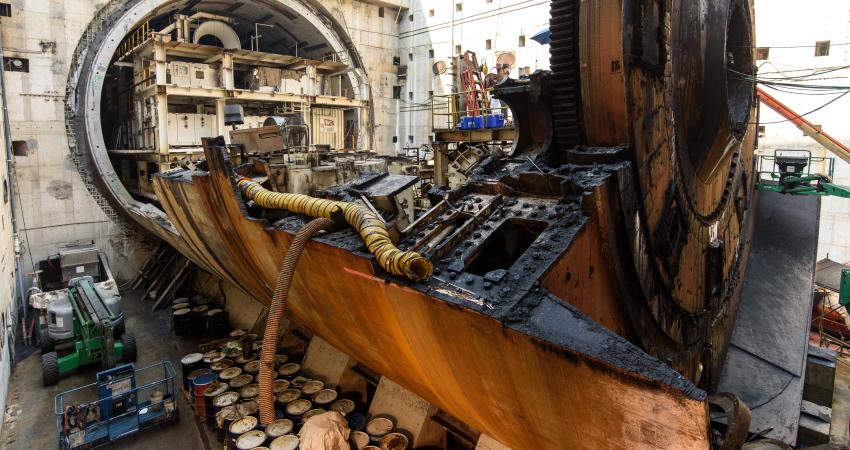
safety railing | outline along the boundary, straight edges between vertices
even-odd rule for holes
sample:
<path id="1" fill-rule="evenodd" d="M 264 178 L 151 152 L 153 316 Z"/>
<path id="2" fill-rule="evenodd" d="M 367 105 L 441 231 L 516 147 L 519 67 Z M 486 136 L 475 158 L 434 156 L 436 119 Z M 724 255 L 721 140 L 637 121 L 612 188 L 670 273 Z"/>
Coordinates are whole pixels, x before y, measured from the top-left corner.
<path id="1" fill-rule="evenodd" d="M 479 91 L 468 91 L 432 96 L 431 101 L 432 127 L 436 130 L 445 130 L 497 128 L 508 128 L 512 126 L 509 107 L 494 99 L 489 100 L 490 107 L 479 105 L 477 112 L 472 108 L 462 106 L 466 101 L 467 96 L 472 93 L 490 97 L 491 89 Z"/>
<path id="2" fill-rule="evenodd" d="M 806 163 L 804 169 L 794 174 L 798 176 L 807 176 L 817 174 L 825 175 L 831 178 L 834 173 L 834 169 L 835 159 L 828 157 L 812 156 L 811 151 L 807 150 L 777 150 L 772 154 L 756 153 L 756 169 L 757 181 L 778 181 L 783 173 L 780 168 L 780 164 L 785 158 L 798 159 Z"/>
<path id="3" fill-rule="evenodd" d="M 122 58 L 147 40 L 150 32 L 150 25 L 149 21 L 146 21 L 127 36 L 120 44 L 116 52 L 116 56 L 119 60 Z"/>
<path id="4" fill-rule="evenodd" d="M 159 424 L 169 422 L 177 417 L 177 403 L 175 385 L 176 374 L 170 362 L 164 361 L 135 371 L 135 388 L 128 382 L 124 385 L 112 388 L 113 396 L 100 399 L 99 390 L 100 386 L 97 382 L 83 386 L 58 394 L 54 401 L 54 412 L 60 450 L 95 447 Z"/>

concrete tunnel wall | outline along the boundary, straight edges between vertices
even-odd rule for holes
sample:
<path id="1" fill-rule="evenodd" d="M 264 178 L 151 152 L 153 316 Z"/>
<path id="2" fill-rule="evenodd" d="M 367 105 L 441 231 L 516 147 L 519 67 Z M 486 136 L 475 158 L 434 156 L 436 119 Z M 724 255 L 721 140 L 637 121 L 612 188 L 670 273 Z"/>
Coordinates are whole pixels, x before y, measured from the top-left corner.
<path id="1" fill-rule="evenodd" d="M 78 0 L 48 0 L 41 2 L 22 2 L 13 4 L 11 17 L 2 17 L 2 32 L 6 57 L 27 58 L 30 72 L 7 72 L 7 93 L 13 140 L 21 143 L 15 163 L 18 176 L 10 186 L 19 196 L 20 234 L 26 250 L 24 275 L 31 272 L 30 255 L 35 263 L 56 252 L 59 244 L 72 240 L 91 239 L 107 253 L 114 274 L 123 279 L 133 276 L 150 252 L 150 247 L 142 244 L 143 236 L 118 218 L 84 174 L 80 174 L 68 137 L 65 106 L 74 107 L 74 99 L 66 94 L 67 87 L 73 85 L 75 52 L 96 14 L 104 8 L 126 5 L 127 1 L 113 1 L 108 4 Z M 328 17 L 315 17 L 318 22 L 343 21 L 351 32 L 349 36 L 354 47 L 358 49 L 364 70 L 369 76 L 364 85 L 373 103 L 376 114 L 374 121 L 374 149 L 392 149 L 393 124 L 392 87 L 396 76 L 391 55 L 396 54 L 397 40 L 388 38 L 396 29 L 394 10 L 379 18 L 378 9 L 386 6 L 355 0 L 346 0 L 323 7 Z M 147 1 L 148 6 L 161 5 L 166 1 Z M 355 30 L 373 30 L 384 34 L 360 32 Z M 123 28 L 121 35 L 131 30 Z"/>

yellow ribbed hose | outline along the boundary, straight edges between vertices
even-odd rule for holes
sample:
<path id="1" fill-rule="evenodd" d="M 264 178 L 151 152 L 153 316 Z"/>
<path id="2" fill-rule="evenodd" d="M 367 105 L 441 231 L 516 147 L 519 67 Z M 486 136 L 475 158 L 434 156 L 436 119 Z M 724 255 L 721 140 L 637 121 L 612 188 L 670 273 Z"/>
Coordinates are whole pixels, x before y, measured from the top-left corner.
<path id="1" fill-rule="evenodd" d="M 246 196 L 260 206 L 267 209 L 281 209 L 315 218 L 330 219 L 333 212 L 342 211 L 345 219 L 362 237 L 368 249 L 376 258 L 379 265 L 392 275 L 404 276 L 414 281 L 420 281 L 430 277 L 433 271 L 432 262 L 415 252 L 406 252 L 398 249 L 392 242 L 382 219 L 363 205 L 353 203 L 320 199 L 301 194 L 279 193 L 267 190 L 257 183 L 242 177 L 238 182 L 238 186 Z"/>

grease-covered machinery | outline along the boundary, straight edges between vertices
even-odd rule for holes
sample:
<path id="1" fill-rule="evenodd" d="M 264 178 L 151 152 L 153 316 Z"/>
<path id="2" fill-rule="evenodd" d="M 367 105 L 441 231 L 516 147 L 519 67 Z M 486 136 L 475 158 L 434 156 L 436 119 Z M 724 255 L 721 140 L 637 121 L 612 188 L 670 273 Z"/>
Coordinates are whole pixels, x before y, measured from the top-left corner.
<path id="1" fill-rule="evenodd" d="M 751 0 L 687 2 L 676 0 L 552 0 L 551 71 L 501 83 L 494 93 L 510 105 L 519 136 L 507 158 L 493 158 L 479 165 L 466 185 L 430 196 L 431 206 L 407 225 L 399 222 L 399 211 L 377 208 L 397 249 L 427 257 L 434 266 L 433 277 L 413 280 L 386 272 L 355 231 L 345 227 L 308 241 L 287 304 L 297 321 L 340 350 L 469 425 L 512 448 L 651 448 L 704 449 L 711 446 L 708 394 L 718 383 L 741 296 L 752 223 L 755 88 L 748 79 L 753 75 L 753 13 Z M 265 305 L 269 305 L 282 256 L 308 218 L 257 197 L 263 191 L 236 186 L 241 176 L 260 180 L 268 175 L 262 166 L 240 167 L 238 177 L 223 139 L 205 142 L 206 171 L 173 173 L 152 179 L 163 209 L 155 219 L 143 214 L 100 172 L 109 198 L 136 223 L 163 238 L 204 267 L 234 283 Z M 335 200 L 360 201 L 357 185 L 332 191 Z M 350 327 L 352 319 L 369 326 Z M 321 211 L 294 210 L 309 216 Z M 97 159 L 97 147 L 86 148 Z"/>

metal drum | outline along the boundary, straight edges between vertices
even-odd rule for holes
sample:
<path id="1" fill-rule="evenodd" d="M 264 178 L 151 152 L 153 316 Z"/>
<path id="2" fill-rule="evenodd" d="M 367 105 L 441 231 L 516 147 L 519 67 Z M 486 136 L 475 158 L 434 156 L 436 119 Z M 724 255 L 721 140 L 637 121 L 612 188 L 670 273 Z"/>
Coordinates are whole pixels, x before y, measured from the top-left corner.
<path id="1" fill-rule="evenodd" d="M 367 422 L 367 418 L 363 414 L 356 412 L 351 412 L 346 418 L 348 422 L 349 428 L 354 431 L 361 431 L 365 429 Z"/>
<path id="2" fill-rule="evenodd" d="M 172 317 L 172 324 L 174 333 L 178 336 L 186 338 L 191 335 L 191 318 L 190 316 L 191 310 L 187 308 L 175 310 Z"/>
<path id="3" fill-rule="evenodd" d="M 224 410 L 230 408 L 235 415 L 236 409 L 235 405 L 239 398 L 238 393 L 233 391 L 228 391 L 214 397 L 212 401 L 213 409 L 215 411 L 216 419 L 216 425 L 223 430 L 226 430 L 226 426 L 222 426 L 219 422 L 219 413 Z M 226 384 L 225 382 L 220 384 Z"/>
<path id="4" fill-rule="evenodd" d="M 333 402 L 330 407 L 330 410 L 338 412 L 344 416 L 346 416 L 354 410 L 356 405 L 353 400 L 347 399 L 340 399 Z"/>
<path id="5" fill-rule="evenodd" d="M 243 336 L 247 334 L 247 331 L 243 329 L 238 329 L 231 331 L 229 334 L 230 337 L 237 338 Z"/>
<path id="6" fill-rule="evenodd" d="M 297 388 L 301 389 L 305 384 L 311 381 L 312 380 L 308 378 L 303 376 L 297 376 L 291 380 L 291 386 Z"/>
<path id="7" fill-rule="evenodd" d="M 258 414 L 259 408 L 259 403 L 255 400 L 250 400 L 237 403 L 236 407 L 238 413 L 244 416 L 254 416 Z"/>
<path id="8" fill-rule="evenodd" d="M 292 420 L 297 423 L 301 421 L 302 416 L 309 411 L 312 407 L 312 402 L 306 399 L 298 399 L 290 402 L 286 405 L 285 410 L 286 417 Z"/>
<path id="9" fill-rule="evenodd" d="M 202 306 L 197 306 L 191 309 L 190 318 L 191 316 L 191 322 L 192 336 L 203 336 L 205 333 L 205 328 L 206 324 L 204 316 L 209 309 L 209 307 L 205 305 L 200 305 Z"/>
<path id="10" fill-rule="evenodd" d="M 294 363 L 285 363 L 279 367 L 278 372 L 281 377 L 290 380 L 292 380 L 301 369 L 300 364 Z"/>
<path id="11" fill-rule="evenodd" d="M 181 373 L 184 389 L 188 391 L 191 390 L 191 385 L 188 379 L 188 375 L 192 372 L 203 367 L 204 366 L 203 359 L 203 354 L 199 353 L 191 353 L 181 357 Z"/>
<path id="12" fill-rule="evenodd" d="M 275 400 L 276 408 L 282 411 L 285 411 L 286 405 L 293 401 L 298 400 L 301 396 L 301 390 L 290 388 L 286 389 L 276 396 Z"/>
<path id="13" fill-rule="evenodd" d="M 248 432 L 256 429 L 258 424 L 258 420 L 256 417 L 246 416 L 232 422 L 227 429 L 227 433 L 225 442 L 227 450 L 238 450 L 237 443 L 240 436 Z"/>
<path id="14" fill-rule="evenodd" d="M 190 303 L 186 302 L 181 302 L 179 303 L 173 303 L 172 306 L 172 312 L 181 309 L 190 309 L 191 307 Z"/>
<path id="15" fill-rule="evenodd" d="M 247 374 L 243 374 L 239 375 L 232 379 L 229 383 L 233 390 L 238 390 L 246 386 L 254 381 L 252 375 Z"/>
<path id="16" fill-rule="evenodd" d="M 197 369 L 189 373 L 190 374 L 187 376 L 188 386 L 187 390 L 191 395 L 194 400 L 194 382 L 196 378 L 205 375 L 212 373 L 210 369 L 206 368 L 200 368 L 202 369 Z"/>
<path id="17" fill-rule="evenodd" d="M 300 442 L 299 438 L 295 435 L 291 434 L 287 434 L 276 438 L 270 443 L 269 448 L 271 450 L 295 450 L 299 447 Z"/>
<path id="18" fill-rule="evenodd" d="M 226 369 L 233 367 L 234 363 L 231 359 L 222 359 L 221 360 L 214 362 L 210 364 L 210 369 L 214 372 L 221 372 Z M 235 376 L 239 374 L 233 375 Z"/>
<path id="19" fill-rule="evenodd" d="M 260 353 L 262 349 L 263 344 L 263 340 L 258 340 L 251 343 L 251 348 L 256 352 Z"/>
<path id="20" fill-rule="evenodd" d="M 294 425 L 292 421 L 288 419 L 279 419 L 265 426 L 265 431 L 267 435 L 270 439 L 274 439 L 281 436 L 285 435 L 289 433 L 293 430 Z"/>
<path id="21" fill-rule="evenodd" d="M 220 351 L 215 350 L 203 353 L 203 359 L 204 363 L 208 364 L 212 364 L 220 361 L 225 359 L 225 355 L 223 355 Z"/>
<path id="22" fill-rule="evenodd" d="M 220 378 L 224 381 L 230 384 L 234 378 L 242 374 L 242 369 L 238 367 L 228 367 L 230 368 L 223 369 L 219 372 Z"/>
<path id="23" fill-rule="evenodd" d="M 243 346 L 243 354 L 238 356 L 239 357 L 234 358 L 235 363 L 242 366 L 244 371 L 244 366 L 253 361 L 257 359 L 257 355 L 251 351 L 249 351 Z"/>
<path id="24" fill-rule="evenodd" d="M 288 356 L 284 354 L 276 354 L 274 360 L 274 365 L 275 369 L 277 369 L 288 361 Z"/>
<path id="25" fill-rule="evenodd" d="M 206 337 L 214 339 L 219 339 L 227 336 L 229 331 L 229 313 L 220 309 L 210 309 L 204 316 L 206 323 Z"/>
<path id="26" fill-rule="evenodd" d="M 328 405 L 336 400 L 338 394 L 335 390 L 329 389 L 323 389 L 315 394 L 313 397 L 313 401 L 315 405 L 320 406 Z"/>
<path id="27" fill-rule="evenodd" d="M 400 433 L 394 433 L 390 433 L 385 436 L 379 441 L 379 445 L 380 449 L 385 450 L 406 450 L 409 444 L 408 439 L 406 436 Z"/>
<path id="28" fill-rule="evenodd" d="M 379 417 L 368 422 L 365 430 L 373 441 L 378 442 L 386 435 L 392 431 L 394 426 L 392 421 L 387 418 Z"/>
<path id="29" fill-rule="evenodd" d="M 262 431 L 258 430 L 252 430 L 243 434 L 237 439 L 236 446 L 238 450 L 250 450 L 263 445 L 267 438 L 266 434 Z"/>
<path id="30" fill-rule="evenodd" d="M 256 399 L 259 394 L 259 386 L 257 383 L 254 383 L 243 386 L 239 391 L 240 399 L 244 401 Z"/>
<path id="31" fill-rule="evenodd" d="M 215 426 L 217 433 L 217 439 L 220 441 L 225 441 L 227 434 L 227 430 L 232 422 L 240 418 L 234 405 L 230 405 L 222 408 L 217 411 L 215 417 Z"/>
<path id="32" fill-rule="evenodd" d="M 289 381 L 282 379 L 275 379 L 273 385 L 273 394 L 275 397 L 284 391 L 288 389 L 290 385 Z"/>
<path id="33" fill-rule="evenodd" d="M 256 359 L 251 361 L 244 364 L 243 367 L 243 372 L 255 376 L 259 372 L 262 361 Z"/>
<path id="34" fill-rule="evenodd" d="M 203 417 L 207 417 L 206 402 L 205 392 L 218 378 L 217 374 L 210 372 L 209 373 L 197 376 L 193 381 L 193 396 L 195 400 L 195 405 L 198 416 Z M 209 414 L 213 414 L 211 410 Z"/>
<path id="35" fill-rule="evenodd" d="M 229 388 L 228 384 L 217 380 L 207 387 L 203 394 L 205 405 L 205 410 L 206 414 L 205 417 L 210 418 L 214 417 L 219 408 L 216 408 L 214 404 L 214 399 L 220 395 L 226 393 Z"/>
<path id="36" fill-rule="evenodd" d="M 324 383 L 319 380 L 312 380 L 306 382 L 301 385 L 301 390 L 305 397 L 312 397 L 319 392 L 324 389 Z M 294 380 L 292 384 L 296 384 Z"/>
<path id="37" fill-rule="evenodd" d="M 367 433 L 360 431 L 352 431 L 350 435 L 350 439 L 354 444 L 355 448 L 359 450 L 369 445 L 370 439 L 369 435 Z"/>

